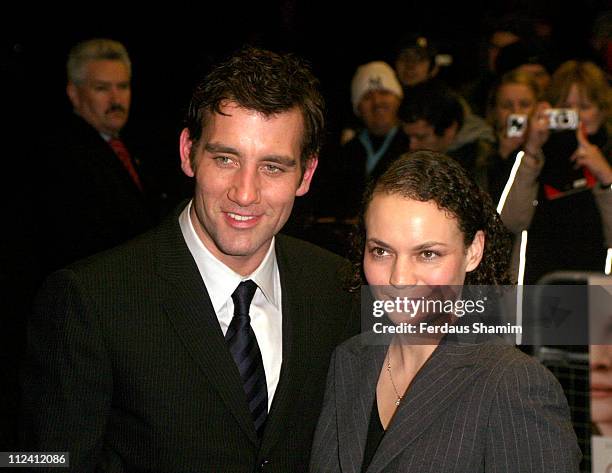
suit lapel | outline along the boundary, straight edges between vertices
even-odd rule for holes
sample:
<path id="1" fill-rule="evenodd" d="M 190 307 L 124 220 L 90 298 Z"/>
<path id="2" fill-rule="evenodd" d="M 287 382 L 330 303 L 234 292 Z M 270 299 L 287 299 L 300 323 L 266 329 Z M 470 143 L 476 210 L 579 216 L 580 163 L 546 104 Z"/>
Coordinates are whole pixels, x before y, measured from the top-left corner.
<path id="1" fill-rule="evenodd" d="M 360 471 L 363 460 L 368 428 L 374 400 L 377 382 L 386 351 L 386 346 L 364 346 L 363 346 L 359 356 L 351 356 L 347 362 L 342 364 L 343 373 L 337 373 L 336 397 L 338 406 L 338 431 L 340 464 L 343 472 L 356 473 Z"/>
<path id="2" fill-rule="evenodd" d="M 279 381 L 270 410 L 262 442 L 262 456 L 284 435 L 289 435 L 288 426 L 297 419 L 296 402 L 300 397 L 300 392 L 307 378 L 308 370 L 304 363 L 308 359 L 311 348 L 310 305 L 305 299 L 304 291 L 298 290 L 301 282 L 301 264 L 291 252 L 281 234 L 276 236 L 275 248 L 281 284 L 282 298 L 282 321 L 283 359 Z"/>
<path id="3" fill-rule="evenodd" d="M 479 350 L 478 345 L 458 345 L 454 343 L 443 342 L 417 374 L 404 400 L 400 405 L 376 452 L 368 469 L 368 473 L 379 473 L 404 450 L 412 444 L 438 417 L 444 413 L 448 405 L 453 404 L 462 392 L 472 384 L 471 380 L 479 371 L 473 367 Z"/>
<path id="4" fill-rule="evenodd" d="M 163 302 L 164 309 L 170 321 L 185 347 L 208 380 L 215 386 L 226 405 L 240 426 L 255 445 L 259 442 L 249 410 L 245 401 L 242 385 L 236 366 L 228 350 L 208 293 L 197 268 L 196 264 L 183 239 L 178 222 L 178 215 L 174 215 L 159 228 L 159 240 L 158 251 L 159 261 L 158 274 L 169 283 Z"/>

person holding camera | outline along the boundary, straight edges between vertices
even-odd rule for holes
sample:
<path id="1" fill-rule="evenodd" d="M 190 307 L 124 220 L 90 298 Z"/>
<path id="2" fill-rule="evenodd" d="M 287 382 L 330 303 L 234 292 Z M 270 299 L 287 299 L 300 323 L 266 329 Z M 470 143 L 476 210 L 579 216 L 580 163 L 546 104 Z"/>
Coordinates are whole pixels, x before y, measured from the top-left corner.
<path id="1" fill-rule="evenodd" d="M 512 173 L 505 187 L 498 209 L 506 226 L 516 234 L 521 234 L 522 251 L 519 256 L 524 262 L 524 274 L 517 275 L 528 284 L 537 282 L 543 275 L 555 270 L 565 270 L 609 272 L 609 257 L 612 246 L 612 141 L 610 117 L 611 94 L 609 85 L 602 70 L 590 62 L 567 61 L 555 71 L 548 95 L 550 103 L 559 108 L 553 109 L 546 103 L 540 103 L 529 121 L 523 152 L 517 155 L 516 176 Z M 528 234 L 521 232 L 530 229 Z"/>
<path id="2" fill-rule="evenodd" d="M 538 86 L 534 79 L 526 73 L 517 71 L 510 71 L 502 76 L 499 82 L 490 95 L 487 116 L 487 120 L 495 130 L 496 142 L 487 163 L 487 170 L 486 189 L 494 200 L 498 201 L 509 175 L 517 154 L 524 146 L 527 136 L 525 132 L 528 126 L 529 117 L 535 112 L 540 93 Z"/>

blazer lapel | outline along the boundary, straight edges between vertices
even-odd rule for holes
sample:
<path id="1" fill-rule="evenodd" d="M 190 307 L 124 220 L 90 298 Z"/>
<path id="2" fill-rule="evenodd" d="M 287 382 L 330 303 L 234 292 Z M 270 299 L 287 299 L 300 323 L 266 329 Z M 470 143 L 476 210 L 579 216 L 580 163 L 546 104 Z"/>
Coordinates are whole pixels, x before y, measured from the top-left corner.
<path id="1" fill-rule="evenodd" d="M 158 251 L 159 261 L 158 274 L 169 283 L 163 302 L 164 309 L 176 332 L 202 372 L 218 390 L 219 394 L 238 423 L 255 445 L 259 443 L 252 418 L 245 400 L 240 376 L 226 344 L 209 296 L 192 256 L 183 239 L 178 222 L 178 216 L 175 215 L 160 227 Z"/>
<path id="2" fill-rule="evenodd" d="M 338 431 L 340 464 L 343 472 L 350 473 L 356 473 L 360 471 L 363 460 L 368 428 L 374 400 L 377 382 L 387 348 L 386 346 L 368 346 L 364 345 L 359 356 L 352 357 L 341 368 L 346 372 L 336 374 L 337 383 L 336 388 L 336 394 L 338 409 Z"/>
<path id="3" fill-rule="evenodd" d="M 303 291 L 298 290 L 301 282 L 301 264 L 292 257 L 284 243 L 282 235 L 276 235 L 275 248 L 281 284 L 282 298 L 282 335 L 283 345 L 282 349 L 283 359 L 279 381 L 270 410 L 262 441 L 261 456 L 265 454 L 283 435 L 289 435 L 290 424 L 300 417 L 296 409 L 295 400 L 300 398 L 300 391 L 308 376 L 308 366 L 304 363 L 309 357 L 309 351 L 312 347 L 310 342 L 311 338 L 310 315 L 311 305 L 305 298 Z"/>
<path id="4" fill-rule="evenodd" d="M 443 342 L 436 350 L 432 356 L 421 369 L 415 378 L 384 436 L 368 469 L 368 473 L 379 473 L 404 450 L 420 436 L 445 410 L 448 405 L 453 403 L 464 390 L 471 385 L 471 379 L 479 372 L 473 368 L 479 350 L 478 345 L 459 345 L 453 342 Z"/>

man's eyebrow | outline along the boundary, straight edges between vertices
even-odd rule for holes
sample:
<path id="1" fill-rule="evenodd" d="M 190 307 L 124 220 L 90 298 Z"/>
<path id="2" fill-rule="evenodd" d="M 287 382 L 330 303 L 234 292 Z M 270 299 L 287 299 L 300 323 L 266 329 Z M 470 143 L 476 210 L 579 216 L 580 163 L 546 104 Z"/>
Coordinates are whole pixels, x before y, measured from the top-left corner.
<path id="1" fill-rule="evenodd" d="M 211 153 L 223 153 L 230 154 L 238 156 L 240 153 L 235 149 L 231 147 L 217 143 L 207 143 L 204 147 L 205 150 Z"/>
<path id="2" fill-rule="evenodd" d="M 276 163 L 290 168 L 296 167 L 297 162 L 294 158 L 286 156 L 280 155 L 270 155 L 265 157 L 261 160 L 268 162 Z"/>

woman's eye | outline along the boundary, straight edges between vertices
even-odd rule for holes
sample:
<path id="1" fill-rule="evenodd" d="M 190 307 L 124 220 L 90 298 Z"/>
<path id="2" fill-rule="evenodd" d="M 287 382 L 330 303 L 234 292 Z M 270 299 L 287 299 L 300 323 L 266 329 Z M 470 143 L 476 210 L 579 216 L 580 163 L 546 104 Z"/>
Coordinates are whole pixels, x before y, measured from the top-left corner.
<path id="1" fill-rule="evenodd" d="M 383 249 L 385 248 L 377 247 L 375 247 L 370 250 L 370 251 L 373 256 L 377 258 L 381 258 L 387 255 L 387 250 Z"/>
<path id="2" fill-rule="evenodd" d="M 433 259 L 439 255 L 435 252 L 431 250 L 424 250 L 421 254 L 421 255 L 424 259 L 429 260 Z"/>

